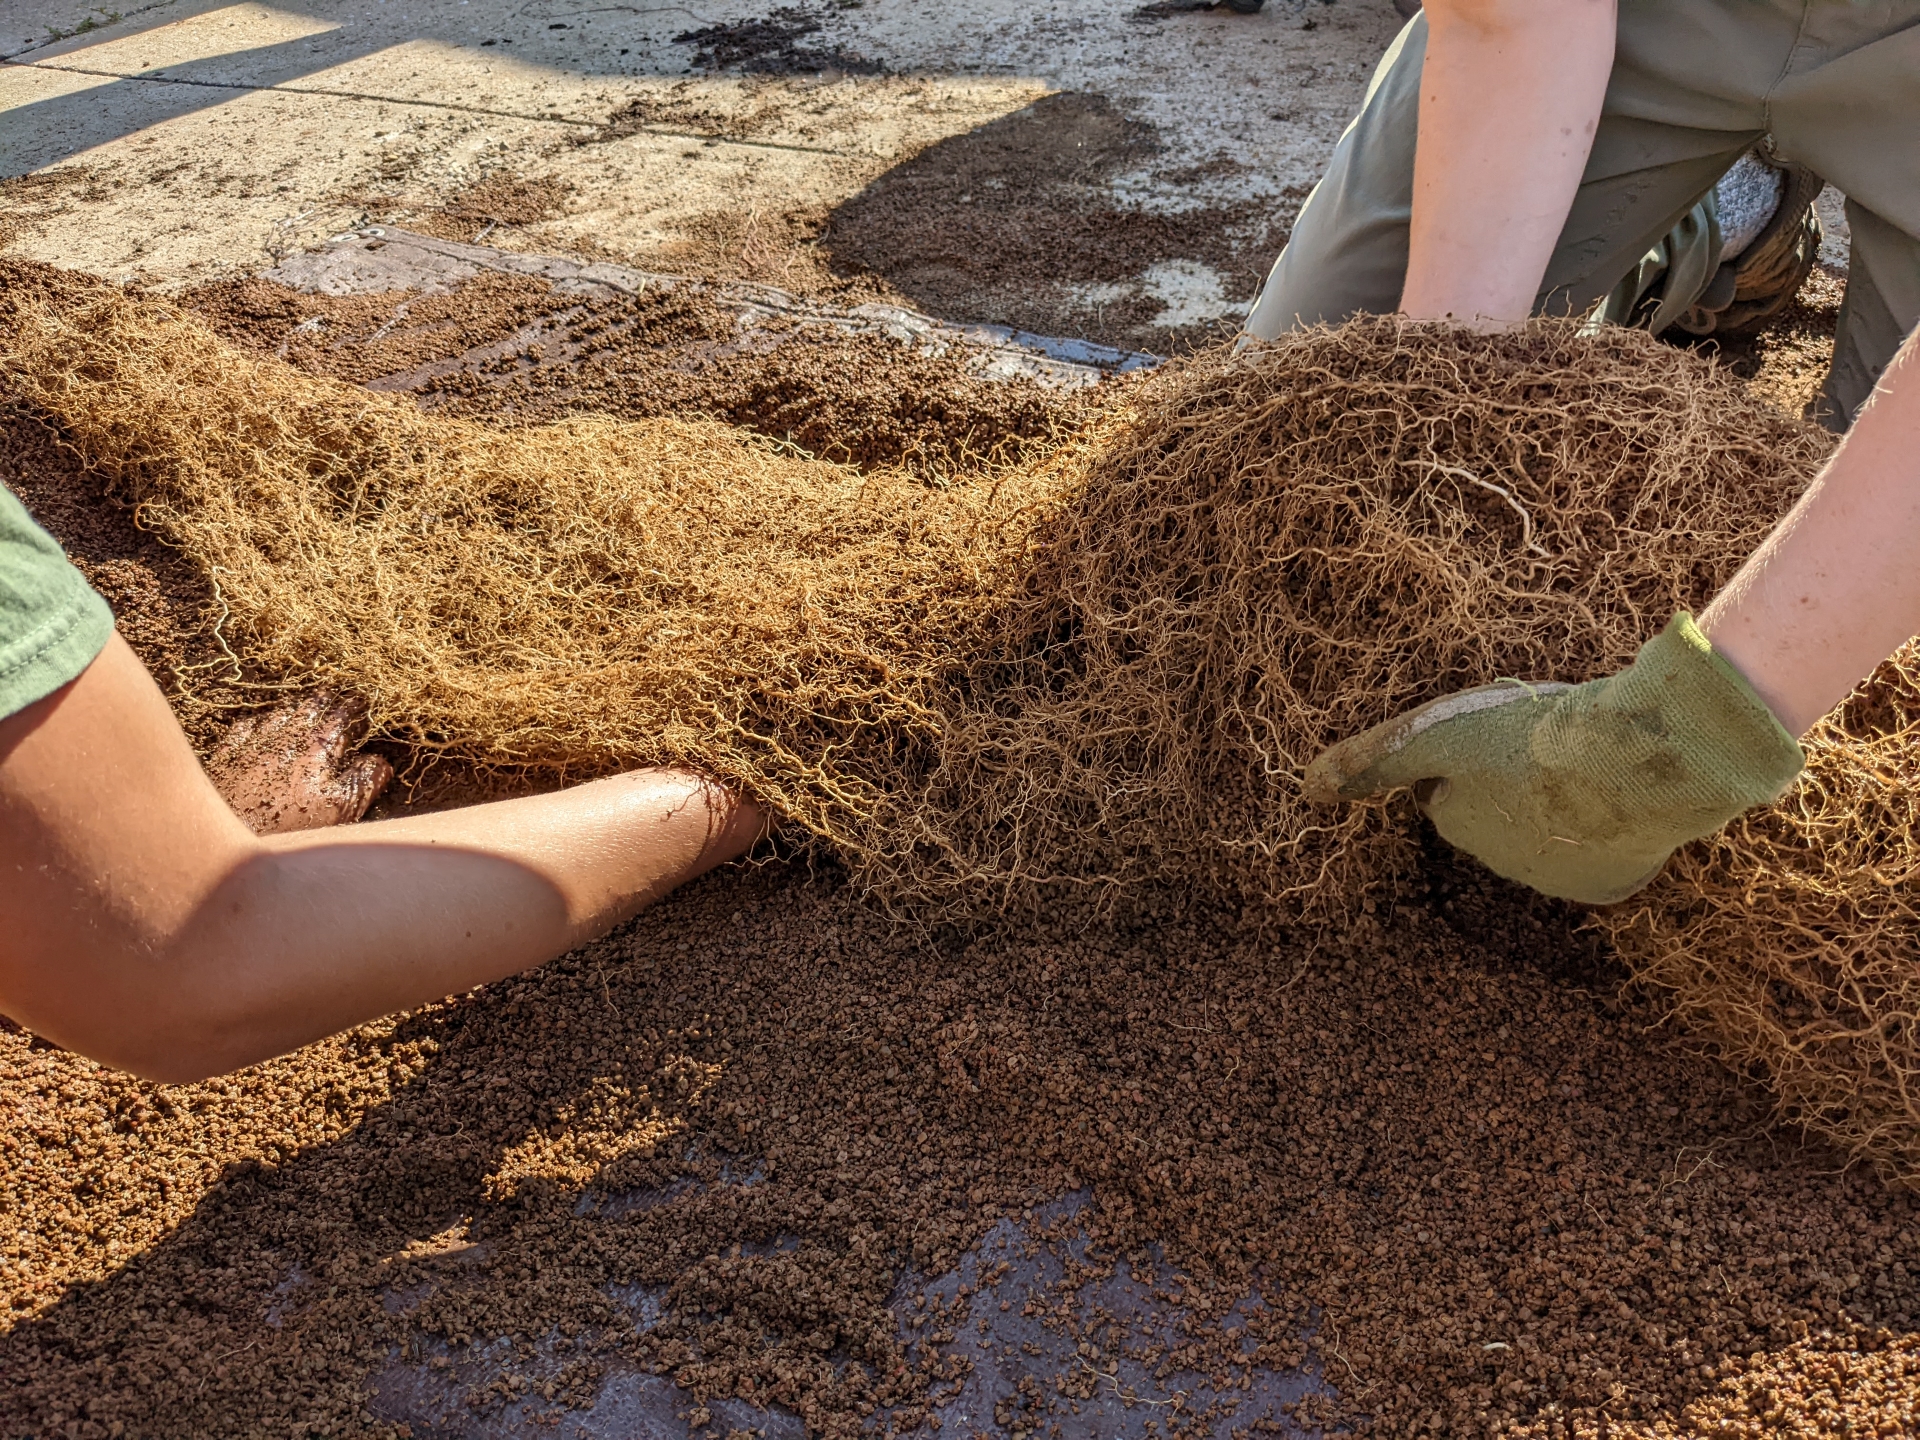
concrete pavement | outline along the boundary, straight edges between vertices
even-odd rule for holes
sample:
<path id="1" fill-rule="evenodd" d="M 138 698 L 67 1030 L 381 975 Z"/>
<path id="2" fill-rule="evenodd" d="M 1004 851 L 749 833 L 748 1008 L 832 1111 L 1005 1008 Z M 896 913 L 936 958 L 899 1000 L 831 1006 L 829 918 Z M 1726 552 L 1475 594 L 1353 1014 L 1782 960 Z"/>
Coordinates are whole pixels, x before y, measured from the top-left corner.
<path id="1" fill-rule="evenodd" d="M 1129 139 L 1083 176 L 1058 155 L 1059 186 L 1089 191 L 1119 214 L 1189 216 L 1185 235 L 1207 234 L 1209 213 L 1242 228 L 1254 258 L 1230 272 L 1214 248 L 1167 241 L 1130 275 L 1061 276 L 1056 301 L 1093 307 L 1131 298 L 1177 326 L 1234 314 L 1357 101 L 1374 59 L 1400 23 L 1389 0 L 1274 1 L 1257 17 L 1090 0 L 965 0 L 936 10 L 891 0 L 768 8 L 734 1 L 614 6 L 570 0 L 291 0 L 278 4 L 164 0 L 111 19 L 72 0 L 2 0 L 0 13 L 0 176 L 0 218 L 15 254 L 168 286 L 259 268 L 369 219 L 415 223 L 499 172 L 544 184 L 557 199 L 545 216 L 499 227 L 488 244 L 590 255 L 658 268 L 727 269 L 732 248 L 801 252 L 817 240 L 830 214 L 904 162 L 1065 91 L 1108 108 Z M 791 253 L 785 270 L 756 276 L 798 284 Z"/>

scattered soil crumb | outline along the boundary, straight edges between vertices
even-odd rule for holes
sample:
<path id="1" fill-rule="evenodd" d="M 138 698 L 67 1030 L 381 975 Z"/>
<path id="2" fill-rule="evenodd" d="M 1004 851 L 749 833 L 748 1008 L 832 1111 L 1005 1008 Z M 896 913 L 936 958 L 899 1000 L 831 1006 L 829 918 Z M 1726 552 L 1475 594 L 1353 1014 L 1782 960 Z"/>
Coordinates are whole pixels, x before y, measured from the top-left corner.
<path id="1" fill-rule="evenodd" d="M 1846 276 L 1821 266 L 1815 268 L 1794 300 L 1764 330 L 1754 336 L 1725 342 L 1720 350 L 1732 371 L 1748 381 L 1750 388 L 1790 415 L 1802 415 L 1821 388 L 1832 362 L 1839 312 L 1845 294 Z M 1711 348 L 1715 341 L 1701 341 L 1701 348 Z"/>
<path id="2" fill-rule="evenodd" d="M 844 4 L 830 7 L 799 5 L 775 7 L 762 18 L 701 27 L 674 35 L 674 43 L 694 47 L 693 68 L 706 71 L 730 70 L 749 74 L 782 75 L 836 72 L 844 74 L 873 75 L 885 73 L 881 63 L 838 46 L 820 47 L 799 43 L 824 31 L 834 8 L 854 8 Z"/>
<path id="3" fill-rule="evenodd" d="M 410 228 L 441 238 L 467 243 L 477 242 L 498 227 L 528 225 L 559 217 L 576 188 L 571 183 L 554 178 L 530 179 L 512 172 L 497 172 L 459 194 L 441 208 L 427 211 L 411 220 Z"/>

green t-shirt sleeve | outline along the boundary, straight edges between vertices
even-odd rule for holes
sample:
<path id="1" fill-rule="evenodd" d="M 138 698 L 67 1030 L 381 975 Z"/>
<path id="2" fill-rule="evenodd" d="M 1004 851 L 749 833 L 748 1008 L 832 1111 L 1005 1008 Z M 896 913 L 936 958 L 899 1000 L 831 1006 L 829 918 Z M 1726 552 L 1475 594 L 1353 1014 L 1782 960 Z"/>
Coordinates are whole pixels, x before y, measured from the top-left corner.
<path id="1" fill-rule="evenodd" d="M 113 631 L 111 609 L 67 559 L 59 544 L 36 524 L 12 492 L 0 486 L 0 718 L 13 715 L 76 678 L 101 651 Z"/>

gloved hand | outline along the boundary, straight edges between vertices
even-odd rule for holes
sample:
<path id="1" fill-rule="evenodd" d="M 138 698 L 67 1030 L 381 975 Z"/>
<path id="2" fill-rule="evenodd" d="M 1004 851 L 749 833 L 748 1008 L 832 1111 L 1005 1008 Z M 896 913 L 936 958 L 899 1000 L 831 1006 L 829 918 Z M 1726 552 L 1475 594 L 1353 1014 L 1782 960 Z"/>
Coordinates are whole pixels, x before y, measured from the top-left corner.
<path id="1" fill-rule="evenodd" d="M 1650 881 L 1676 847 L 1717 830 L 1742 811 L 1778 798 L 1804 766 L 1800 748 L 1742 676 L 1720 656 L 1683 611 L 1620 674 L 1578 685 L 1501 681 L 1433 701 L 1325 750 L 1307 769 L 1304 787 L 1310 799 L 1357 800 L 1408 786 L 1441 835 L 1498 873 L 1552 896 L 1599 905 L 1623 899 Z"/>

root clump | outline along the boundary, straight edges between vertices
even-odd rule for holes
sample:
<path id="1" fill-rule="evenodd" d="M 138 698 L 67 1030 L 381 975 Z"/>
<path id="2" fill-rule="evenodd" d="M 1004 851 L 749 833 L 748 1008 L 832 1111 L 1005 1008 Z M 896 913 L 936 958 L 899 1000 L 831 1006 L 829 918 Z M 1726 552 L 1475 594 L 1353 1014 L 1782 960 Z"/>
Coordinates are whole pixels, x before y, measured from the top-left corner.
<path id="1" fill-rule="evenodd" d="M 1483 338 L 1377 320 L 1181 364 L 1047 458 L 935 486 L 891 469 L 859 475 L 707 423 L 577 418 L 508 435 L 234 353 L 176 310 L 95 284 L 12 266 L 7 294 L 10 380 L 214 578 L 250 661 L 368 698 L 376 727 L 422 752 L 573 778 L 640 763 L 686 764 L 748 788 L 833 849 L 864 887 L 923 913 L 962 918 L 1082 896 L 1101 906 L 1153 889 L 1310 921 L 1348 913 L 1411 863 L 1404 826 L 1378 810 L 1314 811 L 1299 800 L 1298 771 L 1327 741 L 1463 684 L 1604 673 L 1677 607 L 1702 603 L 1791 502 L 1824 454 L 1826 439 L 1744 399 L 1705 363 L 1624 331 L 1592 339 L 1563 324 Z"/>
<path id="2" fill-rule="evenodd" d="M 1901 1183 L 1920 1183 L 1920 915 L 1913 888 L 1920 875 L 1920 644 L 1909 643 L 1805 738 L 1807 775 L 1781 802 L 1743 817 L 1720 834 L 1687 847 L 1645 893 L 1598 916 L 1600 924 L 1640 983 L 1664 1003 L 1679 1027 L 1730 1066 L 1765 1080 L 1781 1120 L 1816 1131 Z"/>

